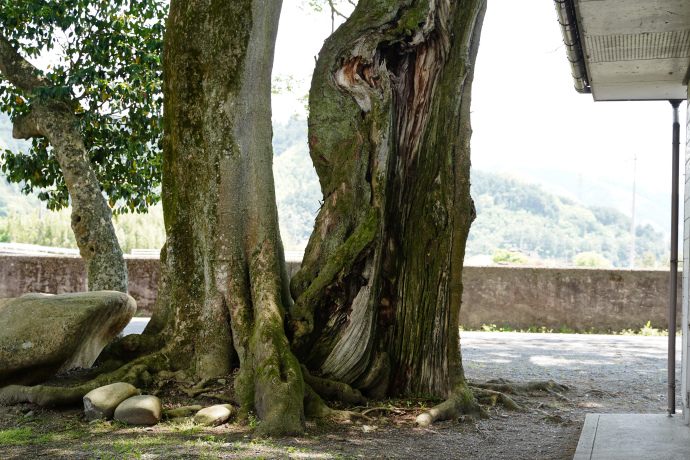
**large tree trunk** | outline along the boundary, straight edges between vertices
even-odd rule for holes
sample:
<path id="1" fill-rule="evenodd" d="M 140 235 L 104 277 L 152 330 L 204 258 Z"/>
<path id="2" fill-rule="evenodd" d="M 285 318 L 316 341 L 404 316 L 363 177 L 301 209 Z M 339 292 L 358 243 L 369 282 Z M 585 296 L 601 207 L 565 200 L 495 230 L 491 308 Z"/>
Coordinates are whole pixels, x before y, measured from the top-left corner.
<path id="1" fill-rule="evenodd" d="M 101 191 L 95 174 L 91 166 L 73 111 L 68 101 L 49 100 L 42 104 L 33 103 L 30 114 L 15 119 L 13 137 L 26 139 L 45 136 L 52 145 L 61 168 L 72 202 L 71 223 L 81 255 L 86 265 L 89 290 L 115 290 L 127 293 L 128 279 L 127 268 L 112 223 L 112 213 Z M 32 93 L 42 87 L 49 86 L 50 82 L 44 77 L 37 75 L 36 69 L 21 56 L 4 37 L 0 34 L 0 73 L 14 85 L 27 93 Z"/>
<path id="2" fill-rule="evenodd" d="M 271 73 L 281 0 L 172 0 L 164 45 L 164 87 L 163 204 L 167 241 L 161 255 L 161 282 L 156 308 L 144 336 L 156 335 L 167 344 L 164 354 L 170 368 L 192 368 L 202 379 L 228 374 L 239 363 L 235 387 L 244 413 L 255 411 L 261 420 L 259 434 L 292 434 L 304 431 L 303 382 L 300 365 L 290 350 L 284 327 L 285 310 L 291 303 L 279 230 L 272 169 Z M 232 362 L 236 353 L 240 363 Z"/>
<path id="3" fill-rule="evenodd" d="M 472 398 L 464 382 L 459 344 L 459 313 L 462 291 L 461 276 L 466 238 L 475 213 L 469 193 L 470 141 L 470 90 L 485 6 L 485 0 L 400 0 L 393 2 L 361 0 L 350 18 L 326 41 L 318 59 L 310 93 L 309 141 L 311 156 L 320 179 L 324 200 L 299 273 L 292 280 L 291 290 L 296 302 L 290 312 L 293 350 L 312 372 L 347 383 L 372 396 L 411 394 L 437 395 L 472 405 Z"/>

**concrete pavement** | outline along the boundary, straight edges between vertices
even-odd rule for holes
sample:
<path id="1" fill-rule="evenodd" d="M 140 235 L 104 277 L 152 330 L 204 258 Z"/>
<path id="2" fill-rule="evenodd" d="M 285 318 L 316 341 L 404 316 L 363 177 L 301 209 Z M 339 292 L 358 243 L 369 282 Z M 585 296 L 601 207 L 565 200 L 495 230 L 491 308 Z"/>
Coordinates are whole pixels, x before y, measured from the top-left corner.
<path id="1" fill-rule="evenodd" d="M 678 413 L 671 417 L 661 414 L 587 414 L 575 455 L 573 460 L 645 460 L 690 459 L 690 428 L 683 423 L 682 414 Z"/>

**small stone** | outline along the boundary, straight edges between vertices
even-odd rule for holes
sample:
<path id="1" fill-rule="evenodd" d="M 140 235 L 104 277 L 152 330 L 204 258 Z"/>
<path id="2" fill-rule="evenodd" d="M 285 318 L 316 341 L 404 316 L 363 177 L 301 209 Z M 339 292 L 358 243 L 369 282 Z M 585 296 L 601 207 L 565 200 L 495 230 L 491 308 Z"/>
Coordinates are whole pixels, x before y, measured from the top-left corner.
<path id="1" fill-rule="evenodd" d="M 198 405 L 191 406 L 182 406 L 174 409 L 166 410 L 165 412 L 165 416 L 170 419 L 182 417 L 186 417 L 202 409 L 202 406 Z"/>
<path id="2" fill-rule="evenodd" d="M 27 412 L 24 416 L 25 418 L 29 418 L 34 416 L 36 415 L 34 411 L 31 411 Z"/>
<path id="3" fill-rule="evenodd" d="M 376 430 L 377 428 L 376 426 L 364 425 L 362 427 L 363 432 L 372 432 Z"/>
<path id="4" fill-rule="evenodd" d="M 198 411 L 194 418 L 194 421 L 199 424 L 210 426 L 216 426 L 225 422 L 229 419 L 232 412 L 232 406 L 229 404 L 225 404 L 221 405 L 216 405 L 205 408 Z"/>
<path id="5" fill-rule="evenodd" d="M 223 378 L 219 378 L 221 379 L 217 379 L 217 383 L 221 385 L 225 385 L 227 382 L 227 380 Z"/>
<path id="6" fill-rule="evenodd" d="M 86 421 L 90 421 L 100 419 L 110 419 L 113 417 L 115 410 L 124 400 L 140 394 L 139 390 L 131 384 L 119 382 L 100 387 L 93 390 L 86 394 L 83 399 L 85 417 Z"/>
<path id="7" fill-rule="evenodd" d="M 115 409 L 114 418 L 119 421 L 131 425 L 153 425 L 157 423 L 161 420 L 163 411 L 162 403 L 160 399 L 154 396 L 146 395 L 132 397 L 124 401 Z"/>

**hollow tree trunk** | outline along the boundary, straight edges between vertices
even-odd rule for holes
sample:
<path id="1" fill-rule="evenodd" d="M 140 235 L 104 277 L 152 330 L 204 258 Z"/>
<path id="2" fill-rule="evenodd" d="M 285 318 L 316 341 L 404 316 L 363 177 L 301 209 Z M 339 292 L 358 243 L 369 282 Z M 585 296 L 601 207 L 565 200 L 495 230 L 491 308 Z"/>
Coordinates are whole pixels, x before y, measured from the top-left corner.
<path id="1" fill-rule="evenodd" d="M 156 308 L 143 337 L 156 336 L 164 342 L 168 368 L 192 368 L 202 379 L 226 374 L 239 364 L 235 385 L 244 413 L 255 410 L 260 419 L 259 434 L 280 435 L 304 431 L 303 383 L 300 365 L 290 350 L 284 327 L 285 310 L 291 303 L 279 230 L 272 170 L 272 139 L 270 93 L 272 64 L 281 0 L 172 0 L 164 46 L 164 126 L 162 198 L 167 239 L 161 258 L 161 282 Z M 240 363 L 232 362 L 236 353 Z"/>
<path id="2" fill-rule="evenodd" d="M 112 213 L 101 191 L 79 131 L 74 113 L 68 102 L 49 100 L 42 104 L 33 103 L 30 114 L 15 119 L 12 137 L 26 139 L 45 136 L 52 145 L 64 177 L 72 202 L 71 224 L 81 256 L 86 264 L 89 290 L 115 290 L 127 293 L 128 277 L 126 264 L 112 224 Z M 48 80 L 34 73 L 36 69 L 21 56 L 4 37 L 0 34 L 0 73 L 14 85 L 27 93 L 34 93 L 38 88 L 51 85 Z"/>
<path id="3" fill-rule="evenodd" d="M 418 393 L 472 400 L 465 386 L 460 354 L 458 320 L 462 291 L 461 275 L 467 234 L 475 211 L 469 194 L 470 140 L 470 90 L 485 6 L 484 0 L 400 0 L 392 2 L 361 0 L 350 18 L 326 41 L 318 59 L 310 93 L 309 143 L 311 156 L 320 179 L 324 200 L 299 273 L 292 280 L 291 290 L 296 302 L 290 312 L 293 350 L 312 372 L 347 383 L 372 396 Z"/>

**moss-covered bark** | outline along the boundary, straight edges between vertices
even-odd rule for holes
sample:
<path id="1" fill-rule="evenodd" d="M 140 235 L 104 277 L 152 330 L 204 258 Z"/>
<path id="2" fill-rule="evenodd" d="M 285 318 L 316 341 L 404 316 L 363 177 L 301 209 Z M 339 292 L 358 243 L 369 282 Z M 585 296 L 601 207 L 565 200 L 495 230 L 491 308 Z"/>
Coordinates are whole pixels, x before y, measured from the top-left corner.
<path id="1" fill-rule="evenodd" d="M 144 336 L 156 336 L 163 345 L 170 369 L 190 367 L 201 378 L 223 375 L 240 366 L 235 385 L 243 414 L 254 410 L 261 420 L 258 434 L 294 434 L 304 431 L 303 382 L 299 363 L 290 350 L 284 327 L 285 308 L 291 305 L 279 231 L 272 168 L 270 88 L 274 46 L 281 1 L 238 0 L 230 2 L 219 0 L 172 0 L 164 47 L 164 100 L 163 205 L 167 239 L 161 258 L 161 283 L 156 308 Z"/>
<path id="2" fill-rule="evenodd" d="M 326 41 L 318 59 L 310 93 L 309 141 L 311 156 L 320 179 L 324 200 L 300 271 L 292 280 L 291 290 L 296 302 L 290 312 L 293 348 L 312 373 L 346 382 L 370 396 L 418 393 L 454 398 L 452 412 L 475 405 L 464 381 L 459 344 L 458 318 L 462 292 L 461 274 L 465 243 L 474 212 L 469 192 L 470 89 L 486 1 L 480 0 L 433 1 L 429 0 L 361 0 L 351 17 Z"/>

